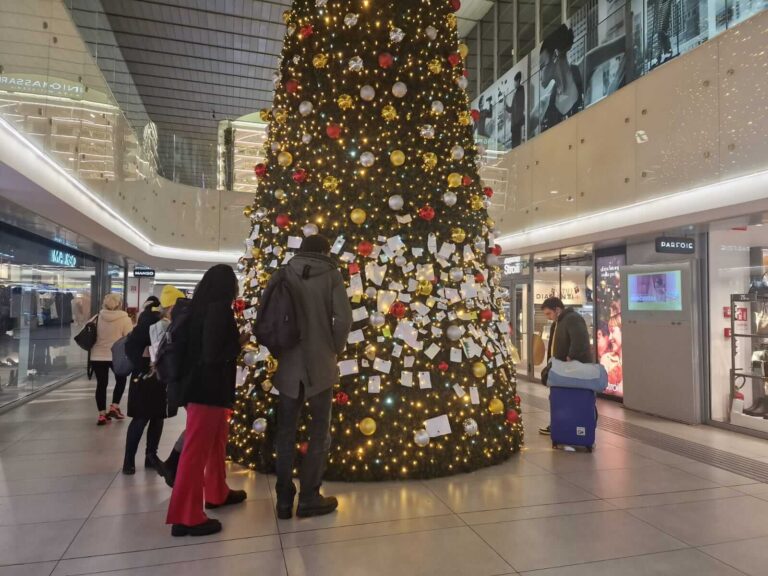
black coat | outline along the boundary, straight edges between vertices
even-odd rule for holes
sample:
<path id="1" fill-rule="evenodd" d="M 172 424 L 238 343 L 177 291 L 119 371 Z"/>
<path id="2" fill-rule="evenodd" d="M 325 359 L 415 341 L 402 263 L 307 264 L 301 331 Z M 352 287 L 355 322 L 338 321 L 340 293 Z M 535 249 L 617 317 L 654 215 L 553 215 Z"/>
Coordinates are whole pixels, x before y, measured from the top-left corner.
<path id="1" fill-rule="evenodd" d="M 187 359 L 189 371 L 185 394 L 185 403 L 192 403 L 229 408 L 234 405 L 237 361 L 240 352 L 239 333 L 230 302 L 217 302 L 210 305 L 204 313 L 195 315 L 191 318 L 190 327 L 191 336 L 187 352 Z"/>
<path id="2" fill-rule="evenodd" d="M 152 373 L 150 358 L 144 356 L 144 352 L 151 342 L 149 332 L 150 327 L 162 318 L 158 312 L 145 311 L 140 314 L 136 326 L 129 336 L 126 342 L 126 352 L 135 368 L 131 376 L 128 400 L 128 417 L 148 419 L 157 418 L 165 418 L 167 414 L 167 398 L 165 386 L 160 383 Z"/>
<path id="3" fill-rule="evenodd" d="M 584 363 L 593 363 L 593 358 L 591 348 L 589 332 L 584 318 L 572 308 L 566 308 L 555 323 L 551 326 L 549 343 L 548 358 L 555 358 L 562 361 L 574 360 Z"/>

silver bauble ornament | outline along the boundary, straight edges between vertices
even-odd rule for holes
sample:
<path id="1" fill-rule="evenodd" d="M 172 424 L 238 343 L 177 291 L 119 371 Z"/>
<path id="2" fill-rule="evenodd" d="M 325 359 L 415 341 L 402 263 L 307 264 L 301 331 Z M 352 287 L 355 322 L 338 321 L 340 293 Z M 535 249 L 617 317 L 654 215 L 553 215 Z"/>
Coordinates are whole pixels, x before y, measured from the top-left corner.
<path id="1" fill-rule="evenodd" d="M 256 365 L 258 357 L 258 351 L 250 350 L 244 354 L 243 359 L 245 365 L 251 367 Z"/>
<path id="2" fill-rule="evenodd" d="M 438 32 L 436 28 L 432 26 L 428 26 L 425 30 L 425 32 L 427 36 L 430 40 L 435 40 L 437 37 Z"/>
<path id="3" fill-rule="evenodd" d="M 453 160 L 458 160 L 456 161 L 463 159 L 465 152 L 463 147 L 459 145 L 455 145 L 451 150 L 451 156 Z"/>
<path id="4" fill-rule="evenodd" d="M 316 2 L 315 3 L 318 8 L 321 8 L 325 7 L 328 1 L 329 0 L 316 0 Z"/>
<path id="5" fill-rule="evenodd" d="M 450 280 L 454 282 L 461 282 L 464 278 L 464 271 L 459 268 L 452 268 L 449 274 Z"/>
<path id="6" fill-rule="evenodd" d="M 376 312 L 371 315 L 370 320 L 370 324 L 375 327 L 380 327 L 384 325 L 386 321 L 385 317 L 381 312 Z"/>
<path id="7" fill-rule="evenodd" d="M 431 109 L 434 114 L 442 114 L 444 111 L 444 106 L 442 102 L 438 100 L 434 101 L 433 101 L 431 105 Z"/>
<path id="8" fill-rule="evenodd" d="M 453 191 L 449 191 L 444 193 L 442 199 L 445 204 L 450 207 L 455 205 L 457 202 L 457 196 Z"/>
<path id="9" fill-rule="evenodd" d="M 422 126 L 419 128 L 420 134 L 423 138 L 427 139 L 431 139 L 435 137 L 435 128 L 431 125 L 427 124 Z"/>
<path id="10" fill-rule="evenodd" d="M 406 257 L 402 255 L 400 255 L 396 257 L 394 261 L 397 266 L 402 267 L 407 265 L 408 261 Z"/>
<path id="11" fill-rule="evenodd" d="M 302 231 L 305 237 L 316 235 L 319 233 L 319 229 L 317 225 L 313 223 L 307 223 L 302 227 Z"/>
<path id="12" fill-rule="evenodd" d="M 446 334 L 448 338 L 452 341 L 457 341 L 461 338 L 462 334 L 462 328 L 457 325 L 450 325 L 447 329 Z"/>
<path id="13" fill-rule="evenodd" d="M 420 429 L 415 431 L 414 432 L 414 443 L 420 447 L 424 447 L 428 445 L 430 441 L 430 437 L 426 429 Z"/>
<path id="14" fill-rule="evenodd" d="M 253 212 L 253 219 L 258 221 L 262 221 L 263 220 L 267 217 L 268 213 L 268 212 L 267 208 L 263 207 L 259 207 L 258 209 Z"/>
<path id="15" fill-rule="evenodd" d="M 388 200 L 388 204 L 391 210 L 398 211 L 402 209 L 404 205 L 404 198 L 400 195 L 391 195 Z"/>
<path id="16" fill-rule="evenodd" d="M 348 66 L 350 70 L 354 72 L 360 72 L 363 68 L 363 61 L 361 57 L 355 56 L 349 60 Z"/>
<path id="17" fill-rule="evenodd" d="M 264 418 L 258 418 L 254 420 L 252 427 L 253 431 L 260 434 L 265 432 L 267 428 L 267 420 Z"/>
<path id="18" fill-rule="evenodd" d="M 396 82 L 392 88 L 392 92 L 395 97 L 400 98 L 405 96 L 407 92 L 407 86 L 402 82 Z"/>
<path id="19" fill-rule="evenodd" d="M 359 15 L 354 13 L 349 13 L 344 17 L 344 22 L 346 26 L 351 27 L 356 25 L 358 21 Z"/>
<path id="20" fill-rule="evenodd" d="M 369 152 L 363 152 L 360 157 L 360 163 L 365 167 L 371 167 L 375 161 L 375 157 L 373 153 Z"/>
<path id="21" fill-rule="evenodd" d="M 477 435 L 479 430 L 477 422 L 472 418 L 467 418 L 463 423 L 464 432 L 469 436 L 473 436 Z"/>
<path id="22" fill-rule="evenodd" d="M 313 104 L 309 101 L 304 101 L 300 103 L 299 107 L 299 111 L 302 116 L 307 116 L 312 113 L 313 109 Z"/>
<path id="23" fill-rule="evenodd" d="M 376 94 L 373 86 L 368 85 L 364 85 L 360 91 L 360 95 L 362 99 L 366 101 L 370 101 L 374 99 Z"/>
<path id="24" fill-rule="evenodd" d="M 468 81 L 466 77 L 462 76 L 460 76 L 457 81 L 457 83 L 460 89 L 465 90 L 467 89 L 468 85 Z"/>
<path id="25" fill-rule="evenodd" d="M 281 144 L 278 142 L 272 142 L 270 146 L 272 152 L 279 152 L 281 148 Z"/>
<path id="26" fill-rule="evenodd" d="M 304 144 L 308 144 L 311 143 L 312 139 L 313 138 L 311 134 L 307 133 L 302 135 L 302 141 Z"/>
<path id="27" fill-rule="evenodd" d="M 399 43 L 405 38 L 405 33 L 399 28 L 393 28 L 390 32 L 390 40 L 394 43 Z"/>
<path id="28" fill-rule="evenodd" d="M 367 298 L 371 299 L 375 299 L 377 296 L 377 289 L 371 286 L 366 289 L 365 294 Z"/>

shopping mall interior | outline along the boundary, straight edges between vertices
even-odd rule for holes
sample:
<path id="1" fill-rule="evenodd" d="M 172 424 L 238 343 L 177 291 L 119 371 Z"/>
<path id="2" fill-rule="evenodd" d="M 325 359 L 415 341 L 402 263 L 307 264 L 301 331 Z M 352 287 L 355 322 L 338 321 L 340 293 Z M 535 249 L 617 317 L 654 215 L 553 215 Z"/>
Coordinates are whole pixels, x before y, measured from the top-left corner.
<path id="1" fill-rule="evenodd" d="M 221 572 L 280 576 L 593 576 L 768 576 L 768 1 L 754 0 L 0 0 L 0 576 L 146 576 Z"/>

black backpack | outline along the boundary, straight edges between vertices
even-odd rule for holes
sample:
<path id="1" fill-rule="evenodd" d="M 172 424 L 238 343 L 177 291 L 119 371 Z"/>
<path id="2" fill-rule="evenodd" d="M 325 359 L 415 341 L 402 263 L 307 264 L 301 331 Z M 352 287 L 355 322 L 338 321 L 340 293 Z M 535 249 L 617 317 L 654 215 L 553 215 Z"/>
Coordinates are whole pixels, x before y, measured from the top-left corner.
<path id="1" fill-rule="evenodd" d="M 297 346 L 301 339 L 299 319 L 299 313 L 300 301 L 288 281 L 286 267 L 282 267 L 276 273 L 276 279 L 269 284 L 263 294 L 258 308 L 254 334 L 259 344 L 265 346 L 275 358 L 279 358 L 282 353 Z"/>
<path id="2" fill-rule="evenodd" d="M 186 387 L 189 374 L 193 372 L 195 367 L 188 364 L 187 355 L 191 333 L 192 303 L 191 299 L 178 299 L 173 309 L 171 324 L 163 335 L 156 353 L 154 367 L 159 381 L 167 387 L 168 415 L 172 416 L 176 414 L 179 407 L 185 405 Z"/>

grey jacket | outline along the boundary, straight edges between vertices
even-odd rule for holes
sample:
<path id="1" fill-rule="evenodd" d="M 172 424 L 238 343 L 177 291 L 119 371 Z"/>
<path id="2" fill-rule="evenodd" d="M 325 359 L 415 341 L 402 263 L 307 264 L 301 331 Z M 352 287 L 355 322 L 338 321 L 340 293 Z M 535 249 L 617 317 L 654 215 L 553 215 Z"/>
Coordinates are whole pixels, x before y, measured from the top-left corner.
<path id="1" fill-rule="evenodd" d="M 588 328 L 583 317 L 571 308 L 566 308 L 555 323 L 551 326 L 548 354 L 548 358 L 555 358 L 562 361 L 574 360 L 584 363 L 592 363 L 593 359 Z"/>
<path id="2" fill-rule="evenodd" d="M 300 383 L 304 384 L 305 397 L 313 396 L 332 387 L 339 379 L 337 356 L 345 350 L 352 323 L 352 311 L 341 274 L 329 257 L 313 253 L 300 253 L 291 259 L 287 265 L 287 279 L 300 299 L 297 311 L 300 323 L 301 341 L 298 346 L 281 354 L 273 383 L 280 393 L 292 398 L 299 398 Z"/>

